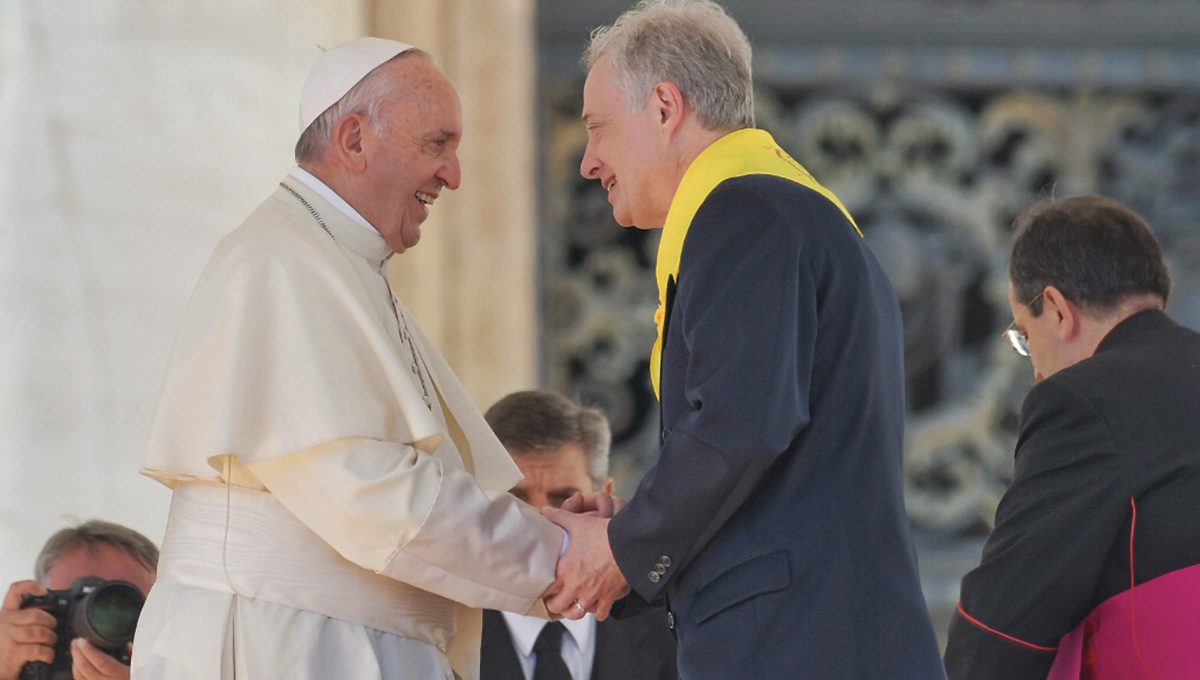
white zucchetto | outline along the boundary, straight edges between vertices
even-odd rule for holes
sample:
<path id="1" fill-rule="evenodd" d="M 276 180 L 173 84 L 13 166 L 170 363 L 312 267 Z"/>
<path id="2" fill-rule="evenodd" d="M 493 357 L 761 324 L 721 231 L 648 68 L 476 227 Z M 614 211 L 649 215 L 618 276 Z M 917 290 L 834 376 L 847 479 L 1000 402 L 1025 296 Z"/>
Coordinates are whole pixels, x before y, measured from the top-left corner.
<path id="1" fill-rule="evenodd" d="M 362 37 L 343 43 L 324 52 L 311 69 L 302 90 L 299 112 L 299 128 L 301 134 L 323 113 L 337 102 L 374 69 L 398 55 L 416 48 L 411 45 L 397 41 L 373 37 Z"/>

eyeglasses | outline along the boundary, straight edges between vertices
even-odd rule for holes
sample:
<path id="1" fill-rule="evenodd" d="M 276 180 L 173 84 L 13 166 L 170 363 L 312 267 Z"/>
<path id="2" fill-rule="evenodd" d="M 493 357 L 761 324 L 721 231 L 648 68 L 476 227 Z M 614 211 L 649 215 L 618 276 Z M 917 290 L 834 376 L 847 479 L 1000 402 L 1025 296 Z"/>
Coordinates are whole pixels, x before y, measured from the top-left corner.
<path id="1" fill-rule="evenodd" d="M 1014 351 L 1019 355 L 1023 357 L 1030 357 L 1030 350 L 1028 340 L 1028 334 L 1024 331 L 1019 330 L 1015 328 L 1015 318 L 1002 334 L 1004 338 Z M 1041 298 L 1043 293 L 1040 293 L 1030 300 L 1025 306 L 1030 307 Z"/>

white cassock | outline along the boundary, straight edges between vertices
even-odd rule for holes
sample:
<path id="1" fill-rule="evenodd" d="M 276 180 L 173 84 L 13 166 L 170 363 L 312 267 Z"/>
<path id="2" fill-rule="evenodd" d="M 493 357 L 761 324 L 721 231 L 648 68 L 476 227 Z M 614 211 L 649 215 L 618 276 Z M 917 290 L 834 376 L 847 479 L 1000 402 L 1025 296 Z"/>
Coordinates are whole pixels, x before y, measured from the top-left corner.
<path id="1" fill-rule="evenodd" d="M 187 309 L 167 374 L 143 472 L 174 489 L 157 579 L 141 615 L 134 646 L 134 678 L 221 679 L 440 678 L 478 676 L 479 607 L 526 613 L 543 611 L 539 597 L 552 581 L 564 533 L 507 492 L 521 475 L 445 362 L 387 286 L 385 264 L 391 250 L 357 213 L 312 176 L 295 169 L 278 190 L 217 246 Z"/>

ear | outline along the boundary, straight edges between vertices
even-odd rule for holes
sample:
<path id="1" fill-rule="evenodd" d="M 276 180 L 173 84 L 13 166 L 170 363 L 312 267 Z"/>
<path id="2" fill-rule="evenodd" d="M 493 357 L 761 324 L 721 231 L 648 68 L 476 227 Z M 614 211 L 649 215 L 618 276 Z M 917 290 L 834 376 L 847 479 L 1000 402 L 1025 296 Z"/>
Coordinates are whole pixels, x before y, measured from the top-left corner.
<path id="1" fill-rule="evenodd" d="M 330 143 L 329 152 L 338 162 L 352 172 L 362 172 L 366 166 L 365 148 L 364 139 L 367 133 L 367 122 L 360 114 L 349 114 L 339 119 L 333 130 Z"/>
<path id="2" fill-rule="evenodd" d="M 602 492 L 609 495 L 613 494 L 614 486 L 614 482 L 613 478 L 609 477 L 604 484 L 602 488 Z"/>
<path id="3" fill-rule="evenodd" d="M 1080 334 L 1082 318 L 1080 308 L 1066 297 L 1057 287 L 1050 285 L 1045 288 L 1042 295 L 1043 305 L 1043 315 L 1051 314 L 1050 320 L 1054 325 L 1054 331 L 1057 337 L 1064 342 L 1073 340 Z"/>
<path id="4" fill-rule="evenodd" d="M 654 109 L 660 128 L 667 136 L 671 136 L 683 121 L 685 113 L 685 99 L 678 87 L 670 81 L 660 81 L 652 90 L 650 104 Z"/>

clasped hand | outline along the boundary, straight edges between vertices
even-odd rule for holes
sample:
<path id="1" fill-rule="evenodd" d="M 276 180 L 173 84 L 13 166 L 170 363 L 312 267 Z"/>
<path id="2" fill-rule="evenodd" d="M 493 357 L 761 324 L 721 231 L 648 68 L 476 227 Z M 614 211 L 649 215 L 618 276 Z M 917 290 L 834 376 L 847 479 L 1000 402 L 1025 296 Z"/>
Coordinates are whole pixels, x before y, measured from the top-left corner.
<path id="1" fill-rule="evenodd" d="M 545 508 L 541 511 L 549 519 L 563 528 L 570 535 L 566 553 L 559 559 L 556 570 L 556 582 L 547 595 L 547 607 L 553 612 L 569 619 L 578 619 L 591 612 L 601 621 L 606 619 L 614 602 L 628 594 L 630 590 L 628 583 L 615 562 L 608 540 L 608 526 L 611 518 L 624 504 L 624 500 L 602 493 L 584 495 L 577 493 L 559 508 Z"/>

